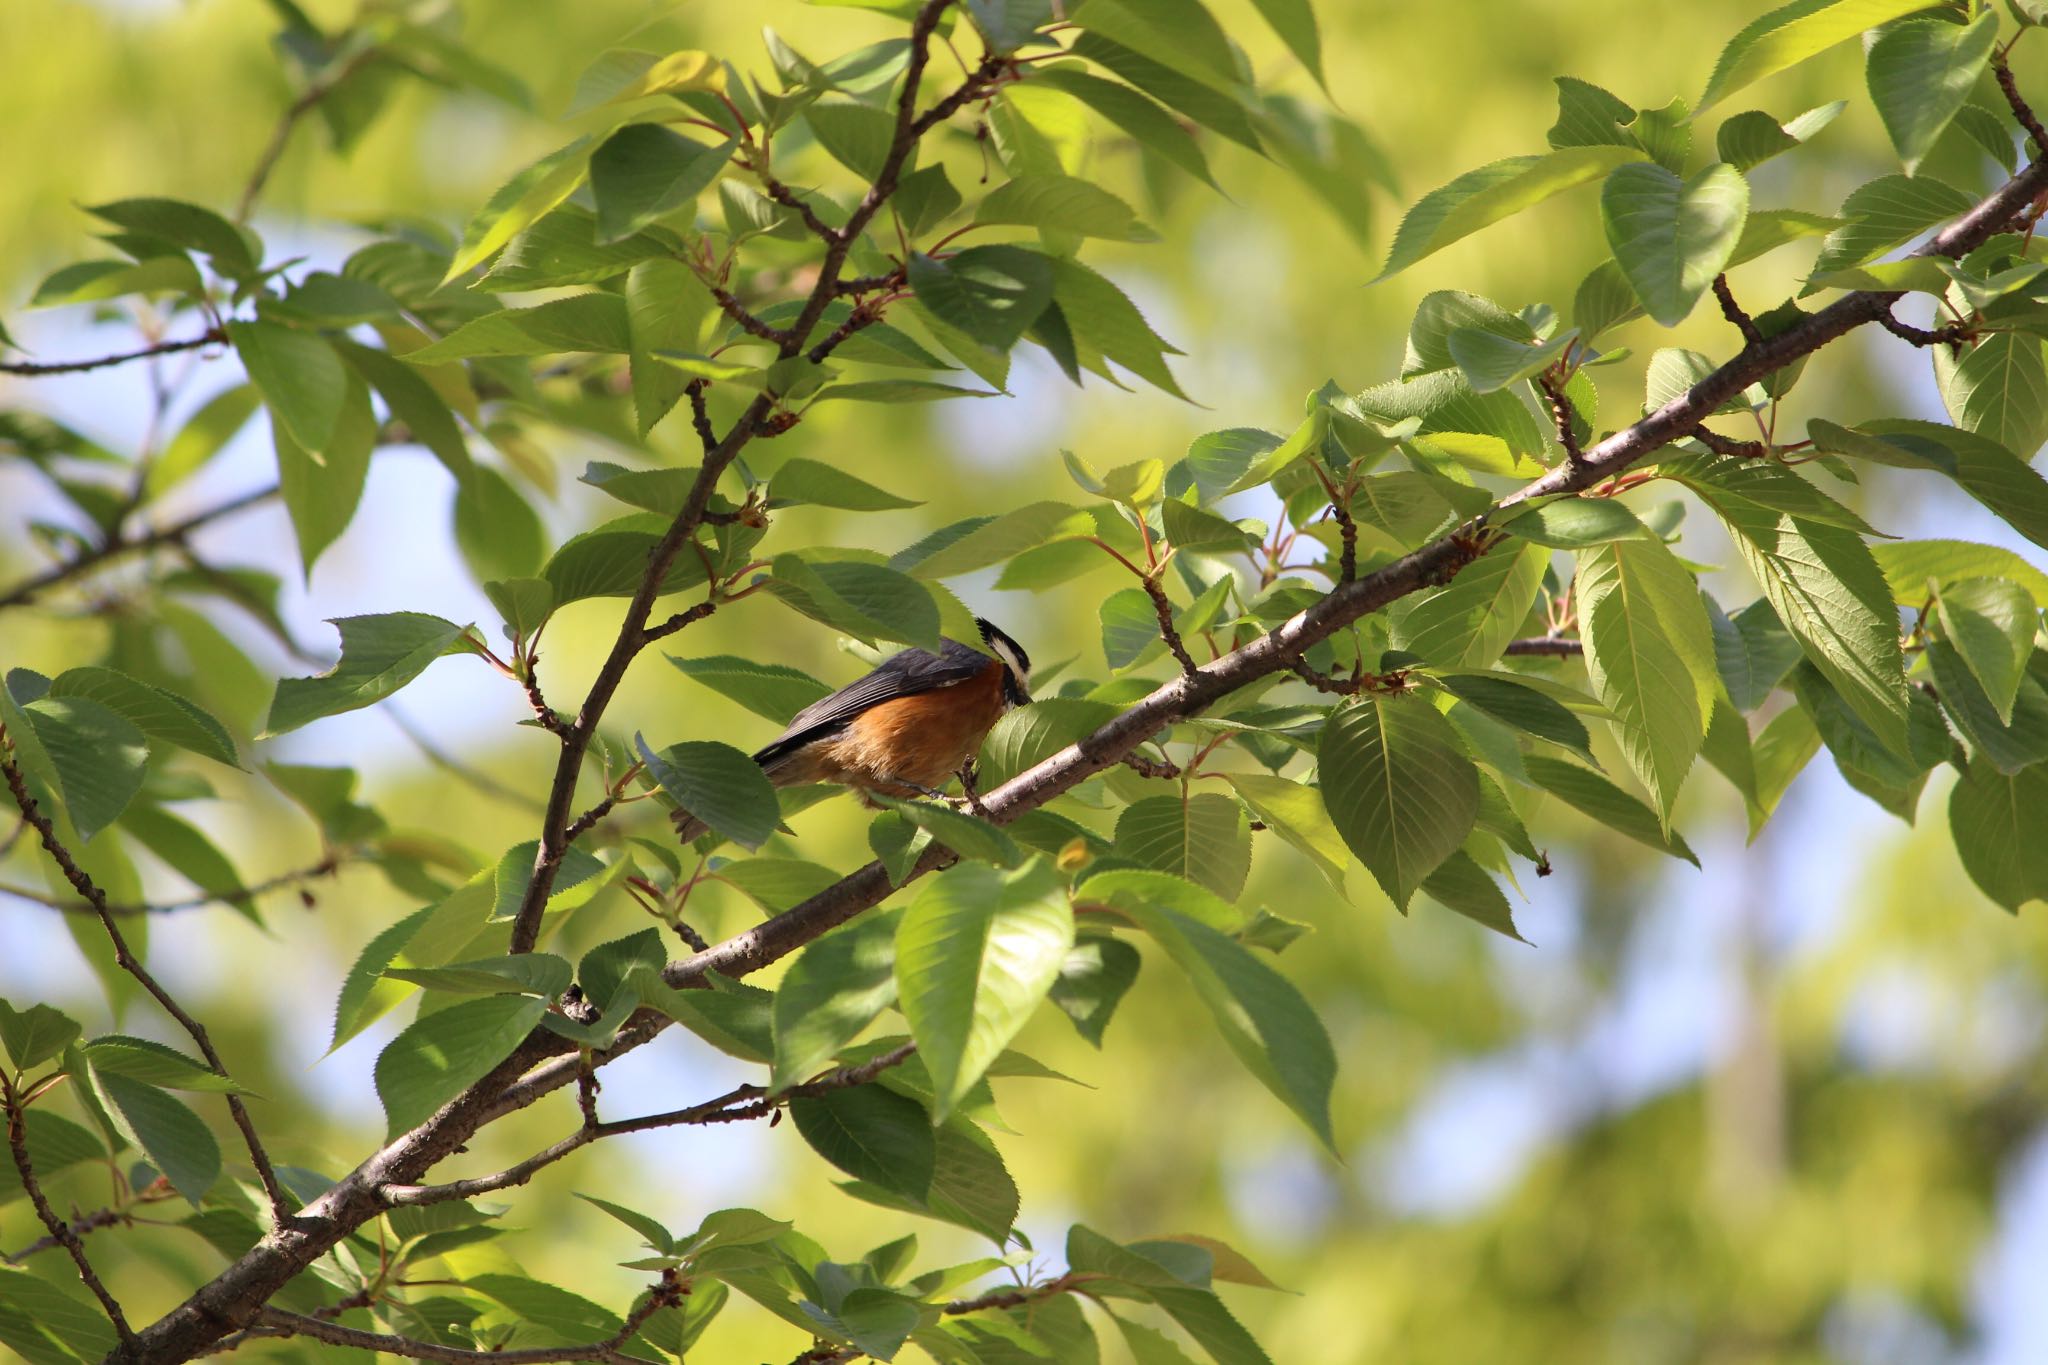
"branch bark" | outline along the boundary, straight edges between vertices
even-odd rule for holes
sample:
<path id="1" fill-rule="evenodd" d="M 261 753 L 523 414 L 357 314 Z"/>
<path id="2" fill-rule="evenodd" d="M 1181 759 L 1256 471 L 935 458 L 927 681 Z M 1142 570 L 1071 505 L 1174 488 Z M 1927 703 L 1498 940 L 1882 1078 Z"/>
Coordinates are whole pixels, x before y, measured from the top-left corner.
<path id="1" fill-rule="evenodd" d="M 162 355 L 191 350 L 226 341 L 226 333 L 216 327 L 194 337 L 157 343 L 135 350 L 84 360 L 46 363 L 24 362 L 0 362 L 0 373 L 31 377 L 83 372 Z"/>

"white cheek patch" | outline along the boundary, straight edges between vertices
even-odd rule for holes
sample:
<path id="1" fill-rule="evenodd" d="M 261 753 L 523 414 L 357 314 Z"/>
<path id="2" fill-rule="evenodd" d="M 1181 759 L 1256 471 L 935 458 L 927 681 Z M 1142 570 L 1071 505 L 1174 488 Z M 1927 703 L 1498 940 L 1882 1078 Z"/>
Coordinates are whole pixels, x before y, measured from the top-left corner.
<path id="1" fill-rule="evenodd" d="M 1006 640 L 998 636 L 989 639 L 987 643 L 990 649 L 1010 670 L 1016 678 L 1019 687 L 1028 691 L 1029 683 L 1029 670 L 1028 666 Z"/>

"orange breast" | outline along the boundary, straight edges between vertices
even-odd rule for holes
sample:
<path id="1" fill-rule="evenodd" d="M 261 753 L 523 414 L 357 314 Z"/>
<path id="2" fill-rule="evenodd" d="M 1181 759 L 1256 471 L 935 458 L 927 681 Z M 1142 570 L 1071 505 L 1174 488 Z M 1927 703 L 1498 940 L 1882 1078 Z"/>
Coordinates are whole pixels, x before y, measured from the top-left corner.
<path id="1" fill-rule="evenodd" d="M 1000 667 L 992 665 L 976 678 L 942 689 L 885 702 L 861 714 L 840 737 L 817 747 L 821 778 L 902 797 L 916 794 L 902 783 L 938 789 L 973 755 L 1003 710 Z"/>

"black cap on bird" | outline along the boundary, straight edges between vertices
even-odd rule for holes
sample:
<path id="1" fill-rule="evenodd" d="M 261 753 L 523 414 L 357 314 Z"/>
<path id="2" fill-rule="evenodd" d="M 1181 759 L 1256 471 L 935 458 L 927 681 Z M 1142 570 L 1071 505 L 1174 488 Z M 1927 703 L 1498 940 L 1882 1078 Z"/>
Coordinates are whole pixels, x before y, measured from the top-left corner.
<path id="1" fill-rule="evenodd" d="M 936 653 L 912 646 L 890 656 L 865 676 L 801 710 L 782 734 L 752 755 L 775 786 L 834 783 L 894 797 L 934 794 L 973 757 L 996 720 L 1008 709 L 1029 703 L 1030 660 L 1017 641 L 985 619 L 975 618 L 983 642 L 979 648 L 946 638 Z M 707 825 L 680 809 L 672 817 L 680 838 L 687 843 L 707 831 Z"/>

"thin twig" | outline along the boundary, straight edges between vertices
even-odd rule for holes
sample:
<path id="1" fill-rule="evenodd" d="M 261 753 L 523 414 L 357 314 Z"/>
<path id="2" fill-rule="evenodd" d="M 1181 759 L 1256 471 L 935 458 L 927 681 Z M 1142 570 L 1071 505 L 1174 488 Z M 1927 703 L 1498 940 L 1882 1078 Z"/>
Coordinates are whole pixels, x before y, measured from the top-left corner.
<path id="1" fill-rule="evenodd" d="M 226 333 L 218 328 L 213 328 L 194 337 L 158 343 L 132 351 L 77 361 L 43 363 L 25 362 L 0 362 L 0 373 L 29 377 L 35 377 L 88 371 L 167 354 L 195 349 L 227 341 Z"/>
<path id="2" fill-rule="evenodd" d="M 1770 449 L 1761 442 L 1731 438 L 1701 425 L 1687 434 L 1719 456 L 1738 458 L 1763 458 L 1768 456 Z"/>
<path id="3" fill-rule="evenodd" d="M 73 1236 L 80 1239 L 95 1231 L 129 1221 L 126 1215 L 112 1208 L 103 1208 L 76 1218 L 66 1225 Z M 54 1247 L 66 1245 L 56 1234 L 48 1234 L 14 1253 L 0 1253 L 0 1258 L 14 1264 L 21 1264 L 29 1257 Z"/>
<path id="4" fill-rule="evenodd" d="M 131 950 L 110 909 L 104 892 L 82 869 L 57 837 L 54 826 L 29 792 L 21 770 L 12 759 L 0 755 L 0 769 L 20 811 L 38 833 L 43 847 L 79 894 L 94 908 L 115 949 L 117 963 L 140 983 L 159 1005 L 187 1031 L 213 1071 L 224 1078 L 230 1075 L 204 1027 L 167 992 Z M 292 1216 L 293 1206 L 281 1185 L 239 1095 L 231 1091 L 224 1096 L 232 1116 L 243 1137 L 253 1165 L 269 1197 L 274 1218 L 281 1224 Z M 0 746 L 5 744 L 5 728 L 0 726 Z"/>
<path id="5" fill-rule="evenodd" d="M 717 610 L 718 602 L 706 599 L 668 618 L 659 624 L 648 627 L 641 634 L 645 642 L 650 643 L 670 636 L 698 621 L 705 619 Z"/>
<path id="6" fill-rule="evenodd" d="M 690 406 L 693 426 L 707 456 L 717 448 L 718 439 L 710 420 L 706 395 L 708 384 L 704 379 L 693 379 L 684 387 Z"/>
<path id="7" fill-rule="evenodd" d="M 1712 283 L 1713 292 L 1725 318 L 1738 329 L 1747 345 L 1759 344 L 1763 339 L 1762 333 L 1752 317 L 1742 308 L 1734 297 L 1726 275 L 1722 273 L 1715 276 Z"/>
<path id="8" fill-rule="evenodd" d="M 753 313 L 733 294 L 718 284 L 710 284 L 709 290 L 727 316 L 744 331 L 762 340 L 780 345 L 787 339 L 787 333 L 766 323 Z"/>
<path id="9" fill-rule="evenodd" d="M 107 903 L 108 914 L 124 917 L 178 913 L 218 904 L 244 905 L 269 892 L 335 874 L 345 859 L 343 854 L 335 851 L 311 866 L 282 873 L 259 882 L 225 891 L 174 901 L 150 903 Z M 96 913 L 96 908 L 89 902 L 58 896 L 13 884 L 0 884 L 0 894 L 71 913 Z"/>
<path id="10" fill-rule="evenodd" d="M 1974 330 L 1970 324 L 1963 322 L 1949 323 L 1934 329 L 1922 328 L 1899 320 L 1889 309 L 1875 319 L 1884 330 L 1916 347 L 1923 348 L 1945 343 L 1957 343 L 1970 337 Z"/>
<path id="11" fill-rule="evenodd" d="M 1170 780 L 1179 778 L 1183 772 L 1181 766 L 1170 761 L 1156 759 L 1135 750 L 1123 756 L 1122 763 L 1144 778 Z"/>
<path id="12" fill-rule="evenodd" d="M 1143 588 L 1153 604 L 1161 636 L 1168 648 L 1180 665 L 1184 675 L 1193 677 L 1199 668 L 1186 646 L 1174 621 L 1172 605 L 1154 573 L 1142 577 Z"/>
<path id="13" fill-rule="evenodd" d="M 1552 636 L 1511 640 L 1503 651 L 1505 655 L 1513 657 L 1575 657 L 1583 654 L 1583 643 L 1580 639 Z"/>
<path id="14" fill-rule="evenodd" d="M 41 1188 L 28 1151 L 24 1109 L 18 1101 L 11 1086 L 0 1077 L 0 1104 L 4 1104 L 8 1142 L 17 1174 L 38 1216 L 54 1239 L 66 1249 L 77 1269 L 81 1279 L 100 1302 L 124 1343 L 132 1342 L 135 1335 L 117 1301 L 102 1282 L 87 1258 L 79 1235 L 54 1212 Z M 10 781 L 14 770 L 9 764 Z"/>
<path id="15" fill-rule="evenodd" d="M 1537 375 L 1536 381 L 1547 401 L 1560 446 L 1564 450 L 1569 466 L 1581 465 L 1586 457 L 1576 430 L 1576 413 L 1573 405 L 1563 389 L 1548 372 Z"/>
<path id="16" fill-rule="evenodd" d="M 138 536 L 111 539 L 39 575 L 0 592 L 0 610 L 20 604 L 48 590 L 121 557 L 167 544 L 177 543 L 201 526 L 259 505 L 277 496 L 281 489 L 273 485 L 250 492 Z"/>
<path id="17" fill-rule="evenodd" d="M 2033 142 L 2037 155 L 2048 155 L 2048 132 L 2020 93 L 2006 57 L 2002 51 L 1994 51 L 1991 61 L 1996 80 L 2010 107 L 2016 120 L 2026 131 Z"/>
<path id="18" fill-rule="evenodd" d="M 281 157 L 298 122 L 326 98 L 341 84 L 372 60 L 382 55 L 380 48 L 373 46 L 359 51 L 333 70 L 315 79 L 286 109 L 273 129 L 270 139 L 258 158 L 238 202 L 234 220 L 239 225 L 247 222 L 270 176 Z"/>
<path id="19" fill-rule="evenodd" d="M 630 1330 L 617 1340 L 578 1346 L 479 1350 L 448 1346 L 392 1334 L 372 1332 L 268 1307 L 261 1312 L 255 1324 L 221 1345 L 230 1351 L 248 1339 L 306 1337 L 335 1345 L 421 1360 L 457 1363 L 480 1362 L 490 1365 L 545 1365 L 549 1362 L 597 1361 L 610 1365 L 653 1365 L 649 1358 L 626 1353 L 618 1347 L 632 1334 Z"/>

